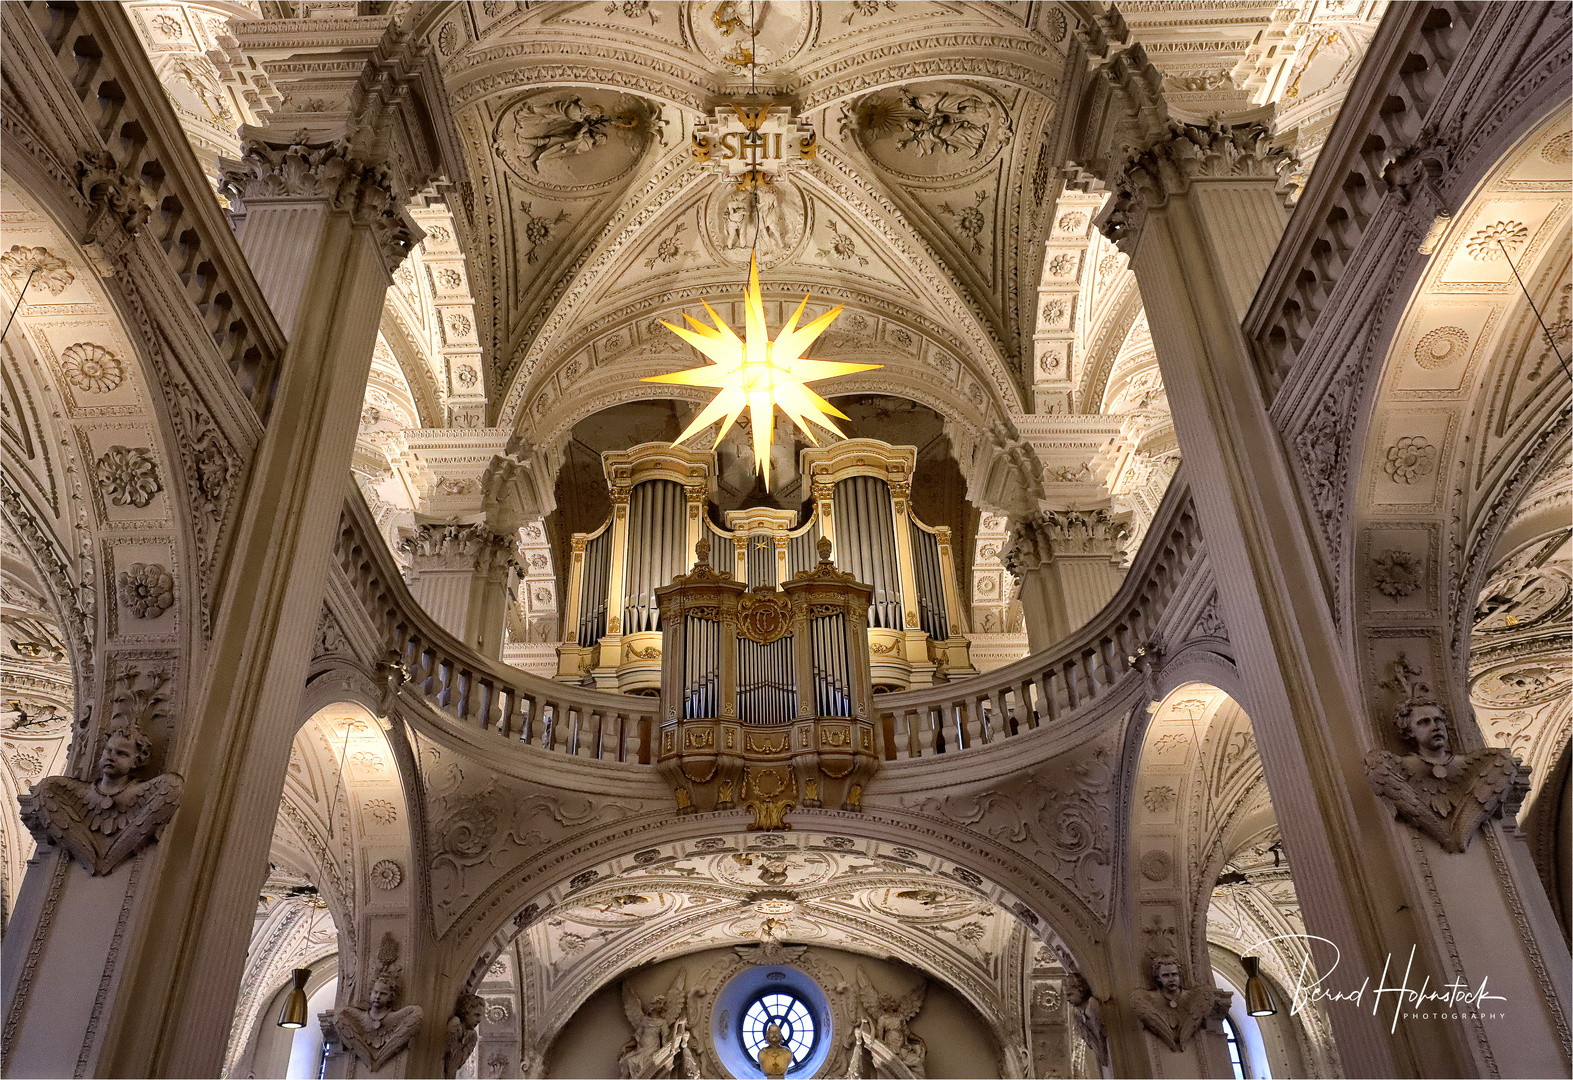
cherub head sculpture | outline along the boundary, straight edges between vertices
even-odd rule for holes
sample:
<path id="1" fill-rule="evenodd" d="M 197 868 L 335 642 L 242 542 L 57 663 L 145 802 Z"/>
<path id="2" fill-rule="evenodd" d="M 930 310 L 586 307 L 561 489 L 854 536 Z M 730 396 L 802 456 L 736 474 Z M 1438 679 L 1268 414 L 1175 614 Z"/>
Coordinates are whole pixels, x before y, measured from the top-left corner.
<path id="1" fill-rule="evenodd" d="M 464 1028 L 477 1028 L 485 1016 L 486 1006 L 485 999 L 479 995 L 471 993 L 464 993 L 459 996 L 455 1012 Z"/>
<path id="2" fill-rule="evenodd" d="M 145 764 L 151 754 L 152 744 L 150 739 L 134 722 L 114 728 L 106 739 L 98 764 L 101 781 L 110 784 L 120 784 L 137 768 Z"/>
<path id="3" fill-rule="evenodd" d="M 1413 745 L 1421 758 L 1432 762 L 1444 762 L 1451 757 L 1450 738 L 1446 711 L 1439 703 L 1428 697 L 1406 699 L 1395 708 L 1394 721 L 1402 740 Z"/>
<path id="4" fill-rule="evenodd" d="M 1150 974 L 1159 992 L 1171 1001 L 1178 997 L 1183 990 L 1182 977 L 1182 967 L 1177 957 L 1170 955 L 1160 955 L 1152 958 L 1150 965 Z"/>
<path id="5" fill-rule="evenodd" d="M 399 991 L 397 982 L 393 976 L 388 974 L 381 974 L 374 979 L 369 994 L 369 1006 L 368 1011 L 373 1018 L 378 1018 L 392 1011 L 397 1001 Z"/>
<path id="6" fill-rule="evenodd" d="M 664 993 L 653 998 L 650 1003 L 648 1011 L 648 1015 L 654 1018 L 660 1018 L 665 1016 L 667 1007 L 667 999 Z"/>
<path id="7" fill-rule="evenodd" d="M 1079 1008 L 1093 997 L 1089 983 L 1080 973 L 1072 972 L 1067 977 L 1063 986 L 1066 1001 L 1074 1008 Z"/>

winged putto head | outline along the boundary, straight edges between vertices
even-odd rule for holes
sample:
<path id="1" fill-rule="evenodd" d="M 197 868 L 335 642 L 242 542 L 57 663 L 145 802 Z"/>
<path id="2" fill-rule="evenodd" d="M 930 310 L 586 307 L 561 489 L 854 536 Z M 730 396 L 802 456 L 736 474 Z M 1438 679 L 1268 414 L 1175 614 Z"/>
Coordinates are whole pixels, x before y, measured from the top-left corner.
<path id="1" fill-rule="evenodd" d="M 1183 988 L 1182 975 L 1182 967 L 1177 957 L 1171 954 L 1161 954 L 1153 957 L 1150 962 L 1150 974 L 1158 990 L 1166 997 L 1173 999 L 1181 993 Z"/>
<path id="2" fill-rule="evenodd" d="M 117 727 L 109 733 L 99 759 L 98 767 L 102 779 L 111 783 L 123 780 L 133 771 L 146 763 L 151 753 L 152 745 L 151 740 L 136 723 L 129 723 Z"/>

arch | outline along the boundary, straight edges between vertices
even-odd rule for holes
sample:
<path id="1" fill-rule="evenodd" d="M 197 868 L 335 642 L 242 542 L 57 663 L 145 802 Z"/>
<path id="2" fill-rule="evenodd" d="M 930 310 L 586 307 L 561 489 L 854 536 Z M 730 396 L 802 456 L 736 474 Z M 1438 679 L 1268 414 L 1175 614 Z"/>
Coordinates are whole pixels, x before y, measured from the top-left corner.
<path id="1" fill-rule="evenodd" d="M 1567 212 L 1570 185 L 1554 144 L 1571 126 L 1565 102 L 1502 140 L 1512 140 L 1463 202 L 1399 317 L 1373 386 L 1373 403 L 1354 435 L 1350 496 L 1354 509 L 1345 602 L 1369 647 L 1359 651 L 1365 686 L 1381 686 L 1401 653 L 1450 708 L 1463 750 L 1482 746 L 1479 729 L 1462 721 L 1474 603 L 1494 561 L 1490 557 L 1517 501 L 1550 463 L 1563 457 L 1569 436 L 1568 383 L 1547 375 L 1558 365 L 1519 282 L 1520 278 L 1541 312 L 1552 311 L 1573 267 Z M 1376 732 L 1380 741 L 1391 737 L 1384 722 Z M 1372 711 L 1389 715 L 1390 703 Z"/>
<path id="2" fill-rule="evenodd" d="M 946 983 L 989 1020 L 1002 1046 L 1011 1045 L 1013 1028 L 1023 1025 L 1018 982 L 1038 945 L 1047 945 L 1066 967 L 1079 967 L 1074 950 L 1035 909 L 984 877 L 912 843 L 910 829 L 872 840 L 855 820 L 802 821 L 789 833 L 747 834 L 739 821 L 680 819 L 687 829 L 665 829 L 662 838 L 543 886 L 536 884 L 494 907 L 500 914 L 478 952 L 454 956 L 451 970 L 468 960 L 466 988 L 479 986 L 498 958 L 521 948 L 524 994 L 539 997 L 537 1050 L 544 1051 L 562 1024 L 607 983 L 633 969 L 720 946 L 769 947 L 769 933 L 792 945 L 812 944 L 901 961 Z M 936 926 L 960 921 L 973 928 L 943 936 Z M 1087 962 L 1097 963 L 1093 943 L 1078 934 Z"/>
<path id="3" fill-rule="evenodd" d="M 1142 732 L 1132 791 L 1129 872 L 1132 914 L 1144 933 L 1143 955 L 1130 957 L 1144 966 L 1145 956 L 1170 951 L 1190 970 L 1190 985 L 1212 985 L 1214 959 L 1220 948 L 1235 956 L 1254 953 L 1280 989 L 1316 978 L 1288 857 L 1284 855 L 1275 812 L 1248 715 L 1234 697 L 1212 683 L 1183 681 L 1166 663 L 1161 682 L 1166 694 L 1151 708 L 1151 721 Z M 1318 1006 L 1306 1005 L 1294 1031 L 1311 1075 L 1337 1075 L 1329 1021 Z M 1243 986 L 1243 976 L 1229 969 L 1232 978 Z"/>

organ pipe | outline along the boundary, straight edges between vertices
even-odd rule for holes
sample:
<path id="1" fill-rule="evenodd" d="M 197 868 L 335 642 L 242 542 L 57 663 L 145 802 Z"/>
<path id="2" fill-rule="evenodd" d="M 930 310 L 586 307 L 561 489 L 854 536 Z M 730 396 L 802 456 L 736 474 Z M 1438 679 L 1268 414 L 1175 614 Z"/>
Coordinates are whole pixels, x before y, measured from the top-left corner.
<path id="1" fill-rule="evenodd" d="M 706 505 L 714 471 L 714 455 L 653 443 L 602 455 L 614 506 L 612 519 L 593 534 L 576 534 L 569 586 L 571 635 L 559 649 L 558 677 L 579 681 L 591 675 L 598 685 L 634 693 L 655 693 L 664 678 L 700 678 L 684 669 L 661 674 L 662 647 L 653 637 L 663 629 L 656 592 L 685 573 L 695 541 L 706 540 L 705 569 L 733 578 L 738 588 L 775 590 L 816 569 L 818 541 L 833 536 L 834 565 L 871 589 L 869 608 L 859 617 L 859 634 L 871 634 L 877 685 L 892 688 L 925 685 L 942 664 L 951 677 L 970 673 L 964 612 L 959 609 L 948 529 L 919 523 L 909 506 L 916 449 L 855 438 L 801 453 L 813 500 L 800 513 L 762 506 L 726 512 L 726 527 L 713 523 Z M 783 687 L 793 682 L 768 664 L 801 665 L 799 698 L 843 710 L 851 678 L 845 669 L 848 644 L 837 649 L 831 642 L 851 632 L 845 625 L 812 623 L 801 627 L 800 653 L 757 642 L 740 650 L 718 640 L 719 666 L 744 665 L 750 673 L 741 685 L 771 716 L 786 708 Z M 694 697 L 692 708 L 719 708 L 714 689 Z"/>

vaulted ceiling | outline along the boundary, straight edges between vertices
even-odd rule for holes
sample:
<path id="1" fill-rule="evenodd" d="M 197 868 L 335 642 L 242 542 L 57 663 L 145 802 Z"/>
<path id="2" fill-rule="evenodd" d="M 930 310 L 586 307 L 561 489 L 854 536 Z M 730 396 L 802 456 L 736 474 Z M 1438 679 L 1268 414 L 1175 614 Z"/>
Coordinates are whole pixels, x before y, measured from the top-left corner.
<path id="1" fill-rule="evenodd" d="M 509 3 L 432 6 L 418 28 L 439 53 L 467 157 L 456 220 L 466 230 L 494 425 L 532 427 L 547 417 L 572 423 L 553 406 L 593 385 L 596 405 L 657 393 L 636 378 L 689 363 L 689 350 L 658 324 L 705 298 L 729 300 L 740 292 L 752 236 L 727 184 L 694 162 L 689 137 L 717 101 L 749 88 L 738 47 L 754 46 L 759 88 L 793 102 L 818 134 L 818 159 L 784 179 L 758 217 L 764 288 L 773 321 L 805 294 L 846 309 L 821 354 L 868 357 L 889 365 L 879 375 L 847 378 L 836 389 L 901 388 L 977 426 L 1024 407 L 1042 246 L 1030 243 L 1048 214 L 1070 23 L 1057 5 L 929 3 L 762 3 L 740 3 L 591 3 L 530 6 Z"/>

